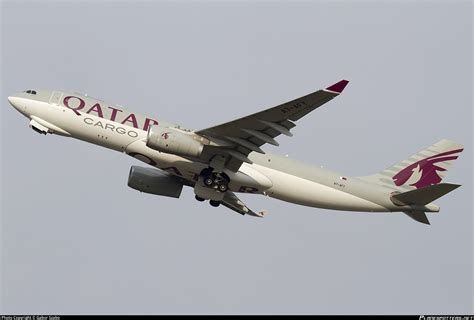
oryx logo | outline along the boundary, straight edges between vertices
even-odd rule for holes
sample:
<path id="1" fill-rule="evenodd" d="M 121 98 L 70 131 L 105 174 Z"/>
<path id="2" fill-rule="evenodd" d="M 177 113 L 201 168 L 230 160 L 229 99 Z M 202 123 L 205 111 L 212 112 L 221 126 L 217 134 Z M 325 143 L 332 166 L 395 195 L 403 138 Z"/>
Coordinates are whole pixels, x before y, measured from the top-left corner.
<path id="1" fill-rule="evenodd" d="M 161 136 L 166 140 L 170 137 L 169 136 L 170 132 L 163 132 Z"/>
<path id="2" fill-rule="evenodd" d="M 458 149 L 438 154 L 418 161 L 406 167 L 392 177 L 395 185 L 400 186 L 406 184 L 419 188 L 428 186 L 440 183 L 442 179 L 438 173 L 448 170 L 436 164 L 440 162 L 456 160 L 458 156 L 457 154 L 464 150 L 462 149 Z"/>

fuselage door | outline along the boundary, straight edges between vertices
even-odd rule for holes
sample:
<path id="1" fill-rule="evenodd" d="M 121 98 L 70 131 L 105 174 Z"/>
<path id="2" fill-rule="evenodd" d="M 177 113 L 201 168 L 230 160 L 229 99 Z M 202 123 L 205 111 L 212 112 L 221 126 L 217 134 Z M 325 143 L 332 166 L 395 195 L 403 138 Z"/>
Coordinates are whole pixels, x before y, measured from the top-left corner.
<path id="1" fill-rule="evenodd" d="M 58 91 L 53 91 L 53 92 L 50 99 L 50 104 L 59 105 L 62 97 L 63 95 L 63 93 Z"/>

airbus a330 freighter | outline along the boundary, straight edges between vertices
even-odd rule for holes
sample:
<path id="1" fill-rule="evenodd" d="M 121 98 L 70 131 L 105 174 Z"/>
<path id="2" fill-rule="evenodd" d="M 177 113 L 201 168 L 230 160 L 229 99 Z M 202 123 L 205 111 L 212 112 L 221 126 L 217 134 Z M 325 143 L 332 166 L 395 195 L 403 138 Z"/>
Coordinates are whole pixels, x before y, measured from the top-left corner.
<path id="1" fill-rule="evenodd" d="M 339 95 L 349 82 L 344 80 L 326 88 L 272 108 L 232 121 L 202 130 L 192 130 L 151 117 L 128 111 L 122 107 L 76 93 L 51 90 L 29 90 L 7 97 L 11 105 L 30 120 L 29 126 L 38 133 L 45 134 L 49 133 L 72 137 L 125 153 L 150 165 L 146 167 L 131 166 L 127 184 L 138 191 L 164 196 L 179 198 L 184 185 L 193 188 L 197 201 L 209 201 L 213 207 L 223 205 L 243 215 L 263 217 L 267 211 L 253 212 L 237 197 L 236 193 L 260 194 L 301 205 L 328 209 L 373 212 L 402 212 L 419 222 L 429 224 L 425 212 L 438 212 L 440 208 L 431 202 L 460 186 L 455 184 L 441 183 L 448 167 L 464 149 L 461 145 L 448 140 L 442 140 L 402 161 L 374 175 L 358 177 L 350 177 L 315 166 L 310 166 L 283 156 L 272 155 L 261 149 L 264 144 L 279 145 L 275 138 L 280 135 L 293 136 L 290 131 L 298 120 Z"/>

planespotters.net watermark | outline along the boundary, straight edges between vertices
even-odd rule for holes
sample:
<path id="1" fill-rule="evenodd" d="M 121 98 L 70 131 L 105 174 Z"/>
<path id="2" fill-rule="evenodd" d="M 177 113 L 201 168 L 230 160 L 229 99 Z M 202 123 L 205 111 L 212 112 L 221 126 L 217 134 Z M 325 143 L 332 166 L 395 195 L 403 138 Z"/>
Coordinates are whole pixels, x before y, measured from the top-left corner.
<path id="1" fill-rule="evenodd" d="M 430 316 L 420 315 L 419 320 L 474 320 L 474 316 L 440 316 L 438 315 L 434 316 Z"/>

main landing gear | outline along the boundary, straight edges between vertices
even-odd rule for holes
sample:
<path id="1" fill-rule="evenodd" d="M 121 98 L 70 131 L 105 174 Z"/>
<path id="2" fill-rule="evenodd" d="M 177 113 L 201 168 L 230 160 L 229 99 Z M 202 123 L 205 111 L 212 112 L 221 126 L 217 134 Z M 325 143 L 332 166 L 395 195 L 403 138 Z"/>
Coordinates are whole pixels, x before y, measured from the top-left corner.
<path id="1" fill-rule="evenodd" d="M 220 201 L 212 200 L 209 201 L 209 202 L 211 206 L 216 207 L 218 207 L 220 205 Z M 196 195 L 195 198 L 196 200 L 200 202 L 204 202 L 206 199 L 200 197 Z"/>
<path id="2" fill-rule="evenodd" d="M 222 172 L 213 172 L 213 168 L 209 167 L 201 171 L 198 181 L 194 189 L 196 196 L 195 195 L 196 200 L 202 202 L 206 200 L 209 200 L 210 205 L 214 207 L 218 207 L 224 196 L 225 192 L 229 189 L 229 185 L 230 179 L 228 175 Z"/>
<path id="3" fill-rule="evenodd" d="M 200 197 L 196 195 L 195 194 L 195 199 L 200 202 L 202 202 L 206 200 L 206 199 Z"/>
<path id="4" fill-rule="evenodd" d="M 220 204 L 220 202 L 219 201 L 211 200 L 210 201 L 210 205 L 214 207 L 218 207 Z"/>
<path id="5" fill-rule="evenodd" d="M 228 187 L 230 180 L 226 173 L 220 172 L 214 172 L 213 173 L 212 168 L 207 168 L 202 171 L 200 175 L 203 177 L 203 181 L 206 187 L 208 187 L 219 191 L 223 193 L 225 193 L 228 189 Z"/>

